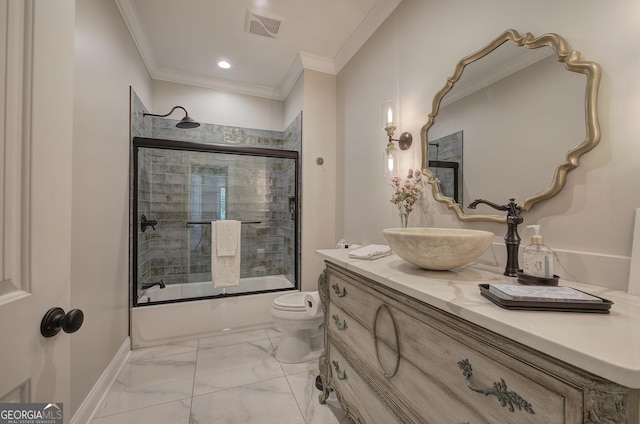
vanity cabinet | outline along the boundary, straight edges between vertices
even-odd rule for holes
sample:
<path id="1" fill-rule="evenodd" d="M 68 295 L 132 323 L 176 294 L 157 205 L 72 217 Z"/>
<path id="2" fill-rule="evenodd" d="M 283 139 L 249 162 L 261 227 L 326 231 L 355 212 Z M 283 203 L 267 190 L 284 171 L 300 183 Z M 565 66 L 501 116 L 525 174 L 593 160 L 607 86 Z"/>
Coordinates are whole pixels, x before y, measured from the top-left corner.
<path id="1" fill-rule="evenodd" d="M 490 331 L 476 324 L 446 312 L 333 263 L 327 262 L 318 284 L 325 315 L 325 349 L 320 358 L 320 372 L 324 387 L 319 401 L 324 402 L 333 389 L 345 410 L 358 423 L 378 424 L 397 423 L 471 424 L 584 423 L 638 423 L 638 391 L 623 387 Z"/>

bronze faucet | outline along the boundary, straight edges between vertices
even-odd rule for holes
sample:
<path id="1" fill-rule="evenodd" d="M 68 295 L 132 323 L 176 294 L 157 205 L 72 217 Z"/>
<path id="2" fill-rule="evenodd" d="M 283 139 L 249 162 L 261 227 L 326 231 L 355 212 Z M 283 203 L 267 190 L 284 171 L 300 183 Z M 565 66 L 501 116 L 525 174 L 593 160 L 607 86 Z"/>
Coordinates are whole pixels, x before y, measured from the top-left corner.
<path id="1" fill-rule="evenodd" d="M 509 204 L 502 206 L 492 202 L 482 199 L 475 199 L 468 207 L 471 209 L 475 209 L 479 203 L 483 203 L 497 210 L 503 211 L 507 211 L 507 219 L 508 229 L 504 238 L 507 250 L 507 263 L 505 268 L 504 275 L 509 276 L 517 276 L 517 272 L 519 271 L 518 258 L 519 247 L 521 239 L 517 231 L 517 226 L 523 222 L 523 219 L 520 215 L 521 207 L 515 203 L 515 198 L 511 198 Z"/>
<path id="2" fill-rule="evenodd" d="M 146 290 L 157 285 L 160 289 L 164 289 L 166 286 L 162 279 L 161 281 L 153 282 L 143 282 L 141 285 L 141 290 Z"/>

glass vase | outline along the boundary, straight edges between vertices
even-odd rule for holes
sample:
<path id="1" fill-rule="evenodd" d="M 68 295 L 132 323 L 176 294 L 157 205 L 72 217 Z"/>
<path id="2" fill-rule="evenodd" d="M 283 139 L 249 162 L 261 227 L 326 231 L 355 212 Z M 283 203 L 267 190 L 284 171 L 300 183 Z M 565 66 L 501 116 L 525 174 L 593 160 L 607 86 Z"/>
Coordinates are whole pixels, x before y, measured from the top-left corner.
<path id="1" fill-rule="evenodd" d="M 401 224 L 402 228 L 407 228 L 408 222 L 408 218 L 409 214 L 406 212 L 400 212 L 399 216 L 400 214 Z"/>

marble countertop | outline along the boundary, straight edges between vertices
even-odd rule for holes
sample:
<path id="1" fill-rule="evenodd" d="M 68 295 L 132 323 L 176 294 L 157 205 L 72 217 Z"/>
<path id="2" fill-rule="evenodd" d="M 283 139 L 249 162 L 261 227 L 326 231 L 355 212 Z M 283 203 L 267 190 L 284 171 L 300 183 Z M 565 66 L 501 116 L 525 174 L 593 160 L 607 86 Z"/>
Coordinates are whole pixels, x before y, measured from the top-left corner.
<path id="1" fill-rule="evenodd" d="M 394 254 L 374 260 L 362 260 L 349 258 L 347 249 L 329 249 L 316 251 L 320 257 L 426 303 L 604 378 L 630 388 L 640 388 L 640 297 L 606 288 L 562 280 L 559 285 L 572 287 L 614 301 L 610 314 L 571 313 L 563 312 L 517 311 L 502 309 L 481 295 L 477 284 L 498 283 L 517 284 L 517 278 L 502 276 L 502 270 L 482 265 L 471 265 L 450 271 L 431 271 L 418 268 L 406 262 Z"/>

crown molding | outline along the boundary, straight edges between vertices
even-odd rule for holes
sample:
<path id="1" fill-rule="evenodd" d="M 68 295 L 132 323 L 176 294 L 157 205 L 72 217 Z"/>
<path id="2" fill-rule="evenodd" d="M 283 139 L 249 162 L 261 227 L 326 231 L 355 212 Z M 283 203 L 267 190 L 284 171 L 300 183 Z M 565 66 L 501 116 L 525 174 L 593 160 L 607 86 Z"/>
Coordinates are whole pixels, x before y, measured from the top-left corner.
<path id="1" fill-rule="evenodd" d="M 266 98 L 278 100 L 285 100 L 287 93 L 284 96 L 281 89 L 264 86 L 239 83 L 233 81 L 185 72 L 175 70 L 167 68 L 157 68 L 152 74 L 153 79 L 213 89 Z"/>
<path id="2" fill-rule="evenodd" d="M 135 44 L 149 73 L 150 73 L 153 78 L 153 71 L 158 67 L 157 63 L 157 59 L 151 47 L 151 44 L 143 27 L 136 10 L 131 0 L 116 0 L 116 3 L 127 26 Z"/>
<path id="3" fill-rule="evenodd" d="M 322 57 L 303 52 L 299 52 L 296 56 L 291 66 L 280 87 L 280 92 L 283 100 L 287 97 L 301 74 L 306 69 L 327 73 L 334 75 L 336 74 L 335 67 L 333 61 L 327 58 Z"/>
<path id="4" fill-rule="evenodd" d="M 380 26 L 392 13 L 402 0 L 379 0 L 349 39 L 336 55 L 333 59 L 335 72 L 338 73 L 344 67 Z"/>
<path id="5" fill-rule="evenodd" d="M 294 59 L 290 68 L 281 85 L 280 90 L 283 95 L 282 101 L 286 98 L 289 94 L 293 88 L 299 77 L 304 71 L 304 65 L 302 59 L 298 53 Z"/>
<path id="6" fill-rule="evenodd" d="M 325 73 L 336 74 L 336 71 L 334 63 L 331 59 L 303 52 L 299 52 L 298 55 L 304 69 L 308 69 Z"/>
<path id="7" fill-rule="evenodd" d="M 303 52 L 299 52 L 279 87 L 270 87 L 240 83 L 232 81 L 159 67 L 157 58 L 141 22 L 132 0 L 115 0 L 148 72 L 153 79 L 201 87 L 278 100 L 285 100 L 304 69 L 308 69 L 334 75 L 338 73 L 362 46 L 399 4 L 402 0 L 379 0 L 353 34 L 333 59 L 317 56 Z"/>

